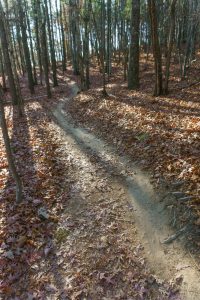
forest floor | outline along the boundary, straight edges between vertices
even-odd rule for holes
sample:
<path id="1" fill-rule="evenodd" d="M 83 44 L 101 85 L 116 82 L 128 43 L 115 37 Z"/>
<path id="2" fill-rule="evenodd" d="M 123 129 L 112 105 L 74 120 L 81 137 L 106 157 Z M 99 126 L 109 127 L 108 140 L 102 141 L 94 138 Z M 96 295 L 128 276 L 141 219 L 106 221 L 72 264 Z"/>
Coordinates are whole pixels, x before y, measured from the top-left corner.
<path id="1" fill-rule="evenodd" d="M 146 171 L 150 172 L 152 182 L 155 188 L 165 187 L 167 191 L 164 198 L 166 205 L 172 207 L 172 212 L 175 216 L 174 225 L 184 226 L 189 224 L 194 228 L 187 237 L 189 248 L 193 245 L 199 256 L 200 238 L 200 102 L 199 98 L 200 92 L 199 69 L 194 66 L 188 70 L 188 77 L 184 80 L 180 80 L 178 67 L 174 65 L 173 74 L 169 82 L 170 92 L 168 96 L 152 97 L 153 83 L 153 61 L 150 59 L 147 64 L 144 60 L 141 64 L 142 73 L 141 78 L 141 85 L 139 91 L 129 91 L 127 88 L 127 83 L 123 81 L 123 74 L 121 68 L 115 65 L 107 87 L 108 97 L 102 97 L 102 79 L 98 69 L 94 68 L 91 71 L 91 87 L 89 91 L 83 92 L 73 99 L 67 107 L 67 111 L 71 114 L 76 124 L 85 128 L 89 131 L 104 139 L 115 146 L 119 154 L 127 155 L 141 168 Z M 75 78 L 78 84 L 80 82 Z"/>
<path id="2" fill-rule="evenodd" d="M 63 85 L 54 89 L 52 101 L 46 99 L 43 88 L 38 88 L 35 98 L 26 104 L 24 117 L 19 119 L 14 111 L 7 106 L 7 122 L 17 165 L 23 179 L 25 200 L 18 206 L 14 205 L 14 184 L 8 169 L 3 143 L 0 144 L 0 181 L 1 193 L 0 212 L 1 230 L 0 235 L 1 299 L 161 299 L 198 299 L 198 266 L 192 255 L 196 255 L 200 243 L 196 236 L 199 226 L 197 198 L 199 178 L 198 167 L 199 135 L 199 101 L 195 101 L 166 97 L 152 98 L 149 91 L 133 93 L 128 91 L 116 71 L 108 87 L 109 98 L 103 99 L 100 89 L 100 78 L 93 69 L 93 79 L 96 83 L 90 91 L 82 93 L 74 98 L 77 88 L 73 81 L 75 77 L 70 75 L 63 79 Z M 186 242 L 195 243 L 195 247 L 184 248 L 176 239 L 172 244 L 162 245 L 163 241 L 173 234 L 174 230 L 169 227 L 170 210 L 174 212 L 173 224 L 183 229 L 190 215 L 194 228 L 187 233 Z M 170 194 L 166 201 L 160 201 L 166 190 L 153 189 L 152 185 L 172 191 L 184 193 L 180 198 L 184 198 L 185 194 L 194 196 L 188 203 L 188 210 L 181 204 L 181 212 L 172 208 L 182 201 Z M 170 136 L 166 133 L 168 124 Z M 179 284 L 182 296 L 178 294 Z M 137 165 L 143 166 L 143 172 Z M 167 203 L 169 209 L 164 209 Z"/>

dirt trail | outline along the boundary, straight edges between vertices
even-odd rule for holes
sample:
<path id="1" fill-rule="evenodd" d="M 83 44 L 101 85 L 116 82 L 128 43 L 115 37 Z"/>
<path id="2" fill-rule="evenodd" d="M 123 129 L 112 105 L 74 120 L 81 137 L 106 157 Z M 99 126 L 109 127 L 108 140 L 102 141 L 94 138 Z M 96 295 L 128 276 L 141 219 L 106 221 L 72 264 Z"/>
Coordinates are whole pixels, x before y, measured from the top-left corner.
<path id="1" fill-rule="evenodd" d="M 164 209 L 163 202 L 159 201 L 161 196 L 153 188 L 148 175 L 140 171 L 137 166 L 126 157 L 118 155 L 114 148 L 84 129 L 73 125 L 73 121 L 69 115 L 65 113 L 65 107 L 70 98 L 61 101 L 54 110 L 53 114 L 56 119 L 59 126 L 64 132 L 66 143 L 66 150 L 70 151 L 71 159 L 75 158 L 79 160 L 79 168 L 75 171 L 79 180 L 79 193 L 83 199 L 97 197 L 99 200 L 104 195 L 100 188 L 98 192 L 95 188 L 97 179 L 99 181 L 102 174 L 106 173 L 109 179 L 104 187 L 110 197 L 117 198 L 121 197 L 127 200 L 128 205 L 132 208 L 131 211 L 132 217 L 137 227 L 138 235 L 144 247 L 147 260 L 151 268 L 159 278 L 168 279 L 166 280 L 183 277 L 183 281 L 181 289 L 182 298 L 185 300 L 196 300 L 200 299 L 200 295 L 199 272 L 190 254 L 182 247 L 180 242 L 176 241 L 170 245 L 163 245 L 162 241 L 169 236 L 173 234 L 173 232 L 169 225 L 169 218 L 166 209 Z M 75 83 L 71 83 L 71 92 L 70 99 L 77 94 L 78 89 Z M 95 163 L 92 163 L 89 157 L 90 153 L 95 159 Z M 77 191 L 72 191 L 76 199 Z M 84 202 L 73 204 L 82 206 Z"/>

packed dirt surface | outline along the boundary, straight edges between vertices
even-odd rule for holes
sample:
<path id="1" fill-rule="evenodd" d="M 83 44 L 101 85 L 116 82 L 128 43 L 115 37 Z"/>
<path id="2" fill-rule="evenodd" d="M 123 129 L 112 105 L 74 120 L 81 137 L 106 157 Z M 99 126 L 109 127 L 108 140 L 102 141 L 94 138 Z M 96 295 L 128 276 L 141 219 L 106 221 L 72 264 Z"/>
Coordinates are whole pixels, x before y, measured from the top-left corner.
<path id="1" fill-rule="evenodd" d="M 181 283 L 181 291 L 182 299 L 200 299 L 199 274 L 198 267 L 188 251 L 183 248 L 180 242 L 174 241 L 172 245 L 168 245 L 168 241 L 172 236 L 172 242 L 174 233 L 169 224 L 169 214 L 162 200 L 162 195 L 155 191 L 151 183 L 151 179 L 148 174 L 143 172 L 127 157 L 116 153 L 115 149 L 83 128 L 74 126 L 70 115 L 66 114 L 67 108 L 65 100 L 59 104 L 53 113 L 60 127 L 66 132 L 69 146 L 69 138 L 76 143 L 76 148 L 70 149 L 70 153 L 72 157 L 78 156 L 80 160 L 80 169 L 78 174 L 83 174 L 79 190 L 84 200 L 88 198 L 96 203 L 103 201 L 103 198 L 111 198 L 117 207 L 122 200 L 130 210 L 128 222 L 125 218 L 124 222 L 136 223 L 137 236 L 144 247 L 147 261 L 151 269 L 155 271 L 156 276 L 164 280 L 174 280 L 174 282 Z M 72 91 L 71 98 L 76 95 L 78 89 L 76 84 L 72 84 Z M 92 155 L 93 166 L 89 160 L 85 161 L 84 155 Z M 136 236 L 130 224 L 129 234 Z M 99 181 L 103 183 L 103 190 L 97 186 Z M 106 177 L 106 182 L 99 177 L 100 174 Z M 84 205 L 81 200 L 80 204 L 83 209 Z M 110 293 L 111 299 L 116 296 Z M 120 295 L 120 299 L 127 295 Z M 109 243 L 106 237 L 105 241 Z M 76 211 L 76 203 L 74 208 Z M 80 202 L 80 196 L 78 197 Z"/>

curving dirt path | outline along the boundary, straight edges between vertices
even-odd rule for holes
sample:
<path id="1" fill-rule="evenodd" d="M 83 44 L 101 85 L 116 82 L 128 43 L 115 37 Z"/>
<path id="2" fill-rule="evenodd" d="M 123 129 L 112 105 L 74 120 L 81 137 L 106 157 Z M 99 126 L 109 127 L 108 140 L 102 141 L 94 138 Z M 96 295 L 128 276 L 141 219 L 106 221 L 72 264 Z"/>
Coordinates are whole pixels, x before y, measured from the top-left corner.
<path id="1" fill-rule="evenodd" d="M 165 239 L 173 234 L 173 230 L 169 227 L 169 219 L 167 210 L 166 210 L 159 194 L 153 189 L 149 175 L 143 172 L 131 161 L 127 157 L 118 155 L 113 147 L 81 127 L 75 127 L 70 115 L 66 114 L 65 110 L 68 101 L 76 95 L 78 91 L 76 84 L 71 82 L 71 95 L 66 99 L 62 99 L 53 111 L 53 115 L 59 128 L 63 141 L 63 148 L 68 152 L 71 162 L 76 162 L 76 167 L 74 167 L 74 176 L 76 176 L 76 183 L 71 190 L 71 194 L 73 201 L 69 206 L 72 215 L 85 211 L 91 204 L 95 205 L 107 197 L 112 198 L 115 203 L 122 200 L 126 203 L 129 211 L 129 223 L 134 222 L 137 230 L 136 239 L 144 246 L 145 254 L 148 264 L 158 278 L 182 282 L 181 287 L 181 299 L 188 300 L 196 300 L 200 299 L 200 290 L 199 277 L 200 273 L 192 257 L 182 246 L 180 241 L 176 240 L 171 245 L 166 245 L 162 243 Z M 97 235 L 101 236 L 100 240 L 104 245 L 108 241 L 103 239 L 103 232 L 98 232 L 93 240 L 97 239 Z M 81 247 L 80 243 L 75 247 Z M 99 298 L 94 295 L 93 299 Z M 108 299 L 119 299 L 112 297 Z M 152 299 L 162 299 L 156 297 Z M 131 234 L 135 234 L 132 230 Z M 120 299 L 127 299 L 122 297 Z"/>

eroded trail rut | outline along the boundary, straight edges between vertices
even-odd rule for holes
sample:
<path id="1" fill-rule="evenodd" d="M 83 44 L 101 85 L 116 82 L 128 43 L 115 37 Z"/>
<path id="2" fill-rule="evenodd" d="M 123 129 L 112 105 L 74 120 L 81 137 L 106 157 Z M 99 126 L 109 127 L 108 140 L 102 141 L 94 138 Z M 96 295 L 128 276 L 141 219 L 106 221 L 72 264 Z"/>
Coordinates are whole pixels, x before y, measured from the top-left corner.
<path id="1" fill-rule="evenodd" d="M 183 282 L 181 286 L 182 299 L 195 300 L 200 299 L 200 294 L 199 273 L 194 262 L 187 251 L 182 248 L 181 244 L 177 241 L 169 245 L 163 245 L 162 241 L 173 233 L 169 225 L 169 219 L 158 194 L 156 192 L 151 185 L 149 176 L 140 171 L 127 157 L 118 155 L 114 148 L 85 130 L 85 129 L 74 126 L 71 117 L 65 113 L 64 108 L 69 99 L 76 95 L 78 89 L 76 85 L 72 83 L 71 87 L 72 93 L 68 99 L 62 99 L 53 112 L 54 117 L 57 121 L 58 126 L 62 129 L 61 134 L 66 142 L 64 146 L 70 154 L 71 160 L 78 160 L 78 167 L 74 168 L 74 173 L 77 178 L 76 183 L 71 191 L 74 201 L 74 210 L 78 205 L 82 210 L 87 209 L 87 197 L 91 202 L 95 197 L 99 202 L 104 197 L 109 197 L 115 199 L 123 198 L 127 203 L 130 208 L 132 218 L 136 225 L 137 229 L 137 236 L 144 247 L 146 257 L 150 267 L 158 277 L 169 280 L 171 279 L 183 277 Z"/>

